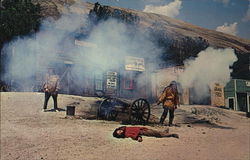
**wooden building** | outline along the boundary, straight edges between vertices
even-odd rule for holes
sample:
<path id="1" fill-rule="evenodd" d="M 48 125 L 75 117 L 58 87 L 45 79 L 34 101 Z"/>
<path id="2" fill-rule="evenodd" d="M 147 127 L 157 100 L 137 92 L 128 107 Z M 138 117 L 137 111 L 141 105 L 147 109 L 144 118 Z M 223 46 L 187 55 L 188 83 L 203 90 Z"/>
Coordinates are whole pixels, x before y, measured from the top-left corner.
<path id="1" fill-rule="evenodd" d="M 225 99 L 225 106 L 230 109 L 232 109 L 238 111 L 250 112 L 250 81 L 248 80 L 237 79 L 233 79 L 226 85 L 224 89 Z"/>

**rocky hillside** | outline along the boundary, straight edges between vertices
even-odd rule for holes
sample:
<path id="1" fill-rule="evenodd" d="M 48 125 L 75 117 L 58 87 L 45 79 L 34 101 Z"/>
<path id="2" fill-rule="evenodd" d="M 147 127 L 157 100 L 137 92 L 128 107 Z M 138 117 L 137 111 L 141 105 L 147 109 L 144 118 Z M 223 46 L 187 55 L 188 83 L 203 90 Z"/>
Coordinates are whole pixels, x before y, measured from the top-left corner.
<path id="1" fill-rule="evenodd" d="M 88 13 L 90 9 L 92 9 L 94 5 L 93 4 L 80 2 L 82 0 L 30 0 L 35 4 L 40 4 L 41 8 L 41 15 L 44 17 L 48 17 L 59 18 L 62 13 L 70 12 L 70 11 L 74 12 L 83 13 Z"/>
<path id="2" fill-rule="evenodd" d="M 192 56 L 196 56 L 201 50 L 203 50 L 209 46 L 216 48 L 233 48 L 237 54 L 238 60 L 233 67 L 234 70 L 232 76 L 236 78 L 250 79 L 249 66 L 250 61 L 249 57 L 250 53 L 250 40 L 245 39 L 235 36 L 200 27 L 175 19 L 165 16 L 151 13 L 147 13 L 139 11 L 134 10 L 115 7 L 108 6 L 96 5 L 89 3 L 84 3 L 77 0 L 56 0 L 52 1 L 46 0 L 32 0 L 36 3 L 39 3 L 42 8 L 42 15 L 46 17 L 48 16 L 59 17 L 61 13 L 72 12 L 83 14 L 88 13 L 95 14 L 98 20 L 103 20 L 107 19 L 111 17 L 118 19 L 122 21 L 139 27 L 148 29 L 156 41 L 161 47 L 165 49 L 165 55 L 162 57 L 167 60 L 170 56 L 173 61 L 177 64 L 182 64 L 184 60 Z"/>

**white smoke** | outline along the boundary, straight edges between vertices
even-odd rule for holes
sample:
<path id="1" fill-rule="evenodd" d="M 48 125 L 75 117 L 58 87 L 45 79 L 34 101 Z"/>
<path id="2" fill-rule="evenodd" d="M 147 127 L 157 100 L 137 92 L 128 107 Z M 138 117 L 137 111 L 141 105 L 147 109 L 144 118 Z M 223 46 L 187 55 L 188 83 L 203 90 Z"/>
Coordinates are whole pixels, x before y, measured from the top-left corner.
<path id="1" fill-rule="evenodd" d="M 231 24 L 225 23 L 221 26 L 219 26 L 216 28 L 216 32 L 217 31 L 233 35 L 237 35 L 237 27 L 238 23 L 236 22 L 235 22 Z"/>
<path id="2" fill-rule="evenodd" d="M 135 28 L 113 19 L 101 22 L 97 25 L 88 28 L 90 23 L 84 15 L 70 13 L 63 15 L 59 20 L 48 19 L 43 22 L 41 26 L 41 30 L 37 33 L 30 36 L 15 39 L 4 47 L 4 52 L 9 55 L 8 62 L 6 62 L 7 72 L 5 75 L 5 80 L 16 79 L 22 84 L 27 83 L 27 88 L 31 87 L 37 73 L 45 73 L 50 64 L 55 64 L 55 62 L 64 60 L 67 61 L 72 61 L 74 64 L 71 69 L 71 79 L 73 79 L 75 83 L 83 85 L 82 81 L 87 74 L 93 74 L 96 72 L 101 72 L 110 70 L 119 71 L 119 69 L 124 67 L 125 56 L 132 56 L 155 59 L 155 61 L 159 62 L 157 58 L 161 51 L 158 46 L 155 45 L 147 31 L 139 28 Z M 84 47 L 75 45 L 75 39 L 91 44 L 90 47 Z M 87 31 L 90 31 L 87 36 L 78 36 Z M 57 67 L 61 69 L 59 65 L 52 67 Z M 87 69 L 90 73 L 86 73 Z"/>
<path id="3" fill-rule="evenodd" d="M 168 4 L 162 6 L 146 5 L 143 11 L 146 12 L 154 13 L 163 15 L 168 16 L 173 18 L 179 15 L 180 11 L 181 7 L 182 8 L 181 4 L 182 6 L 182 1 L 180 0 L 173 0 L 175 1 L 171 2 Z"/>
<path id="4" fill-rule="evenodd" d="M 246 22 L 250 21 L 250 0 L 249 1 L 248 9 L 243 19 L 241 19 L 245 22 Z"/>
<path id="5" fill-rule="evenodd" d="M 146 64 L 148 65 L 146 60 L 151 59 L 149 60 L 156 62 L 149 68 L 152 70 L 157 67 L 160 62 L 158 58 L 161 52 L 162 52 L 160 48 L 151 41 L 149 34 L 145 30 L 138 28 L 131 27 L 114 19 L 109 19 L 109 20 L 99 23 L 91 32 L 87 39 L 82 40 L 94 45 L 94 47 L 86 47 L 79 50 L 80 54 L 76 57 L 73 57 L 74 61 L 78 62 L 84 66 L 88 66 L 88 70 L 91 70 L 93 74 L 98 73 L 104 73 L 108 71 L 113 71 L 118 72 L 119 75 L 123 77 L 125 76 L 123 72 L 125 68 L 125 60 L 126 56 L 132 56 L 137 57 L 144 58 Z M 145 85 L 150 77 L 146 77 L 141 74 L 136 81 L 136 86 L 139 87 Z M 85 71 L 78 68 L 73 68 L 73 73 L 75 73 L 76 77 L 83 77 L 82 75 L 87 74 L 83 72 Z"/>
<path id="6" fill-rule="evenodd" d="M 19 85 L 22 85 L 24 90 L 30 90 L 30 86 L 33 86 L 35 76 L 37 76 L 37 73 L 42 73 L 46 72 L 49 65 L 58 59 L 58 57 L 65 48 L 68 50 L 73 50 L 72 42 L 69 40 L 66 44 L 64 40 L 71 36 L 82 26 L 85 24 L 85 20 L 86 18 L 82 15 L 69 14 L 67 15 L 63 15 L 60 19 L 56 20 L 52 19 L 47 19 L 43 21 L 40 27 L 40 31 L 30 36 L 18 37 L 9 43 L 4 46 L 3 51 L 4 55 L 8 56 L 5 66 L 7 71 L 4 75 L 3 79 L 6 81 L 10 81 L 11 79 L 15 79 Z"/>
<path id="7" fill-rule="evenodd" d="M 82 59 L 86 59 L 82 63 L 88 64 L 94 66 L 98 66 L 104 70 L 112 69 L 120 67 L 122 62 L 123 64 L 126 56 L 153 57 L 159 55 L 160 51 L 156 45 L 150 40 L 150 36 L 143 30 L 137 28 L 136 30 L 131 32 L 134 28 L 130 26 L 125 25 L 125 24 L 113 19 L 108 20 L 103 22 L 97 25 L 93 30 L 89 36 L 89 37 L 84 40 L 96 45 L 96 47 L 85 48 L 83 52 L 81 52 Z"/>
<path id="8" fill-rule="evenodd" d="M 230 81 L 230 77 L 231 69 L 228 67 L 232 66 L 235 61 L 237 61 L 237 58 L 235 54 L 233 49 L 215 49 L 210 47 L 205 50 L 199 53 L 197 58 L 185 61 L 185 68 L 184 72 L 179 75 L 179 81 L 181 84 L 183 88 L 193 88 L 196 93 L 197 97 L 196 98 L 197 100 L 201 100 L 205 97 L 209 97 L 209 85 L 216 82 L 217 83 L 225 84 Z"/>

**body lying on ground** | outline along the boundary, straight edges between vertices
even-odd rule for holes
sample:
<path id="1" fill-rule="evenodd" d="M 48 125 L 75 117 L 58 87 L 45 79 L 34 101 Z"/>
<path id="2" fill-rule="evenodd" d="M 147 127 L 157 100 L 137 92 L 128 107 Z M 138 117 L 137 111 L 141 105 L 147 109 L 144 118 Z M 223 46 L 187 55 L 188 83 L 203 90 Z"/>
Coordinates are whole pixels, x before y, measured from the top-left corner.
<path id="1" fill-rule="evenodd" d="M 145 127 L 131 127 L 121 126 L 123 127 L 116 128 L 114 132 L 113 131 L 113 136 L 117 138 L 132 138 L 133 140 L 137 140 L 138 142 L 142 142 L 142 137 L 140 136 L 158 137 L 156 138 L 170 137 L 179 138 L 178 134 L 171 134 L 169 133 L 169 129 L 167 129 L 163 131 L 159 131 L 151 129 L 149 129 Z"/>

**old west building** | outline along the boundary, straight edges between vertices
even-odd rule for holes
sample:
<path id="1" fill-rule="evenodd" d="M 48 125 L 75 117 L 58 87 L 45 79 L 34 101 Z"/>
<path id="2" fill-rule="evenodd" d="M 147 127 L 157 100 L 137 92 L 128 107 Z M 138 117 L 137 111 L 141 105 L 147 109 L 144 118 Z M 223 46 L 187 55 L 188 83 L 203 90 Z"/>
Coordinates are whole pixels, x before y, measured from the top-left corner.
<path id="1" fill-rule="evenodd" d="M 233 110 L 239 111 L 250 112 L 250 81 L 248 80 L 237 79 L 233 79 L 225 86 L 224 90 L 225 94 L 225 106 Z"/>
<path id="2" fill-rule="evenodd" d="M 100 67 L 96 66 L 96 67 L 85 65 L 83 64 L 79 65 L 75 61 L 73 65 L 78 67 L 82 74 L 82 77 L 80 81 L 81 83 L 72 88 L 72 84 L 76 83 L 72 79 L 70 83 L 72 89 L 69 89 L 69 94 L 76 94 L 84 96 L 112 96 L 128 98 L 135 98 L 142 97 L 147 98 L 151 92 L 149 87 L 147 85 L 149 82 L 149 75 L 147 65 L 145 65 L 145 59 L 140 57 L 129 56 L 125 56 L 118 62 L 114 62 L 119 64 L 119 67 L 114 67 L 111 69 L 104 69 Z M 75 40 L 75 44 L 79 46 L 86 47 L 86 43 L 88 47 L 95 47 L 94 44 L 90 44 L 83 41 Z M 69 77 L 73 77 L 70 72 L 68 71 Z"/>

